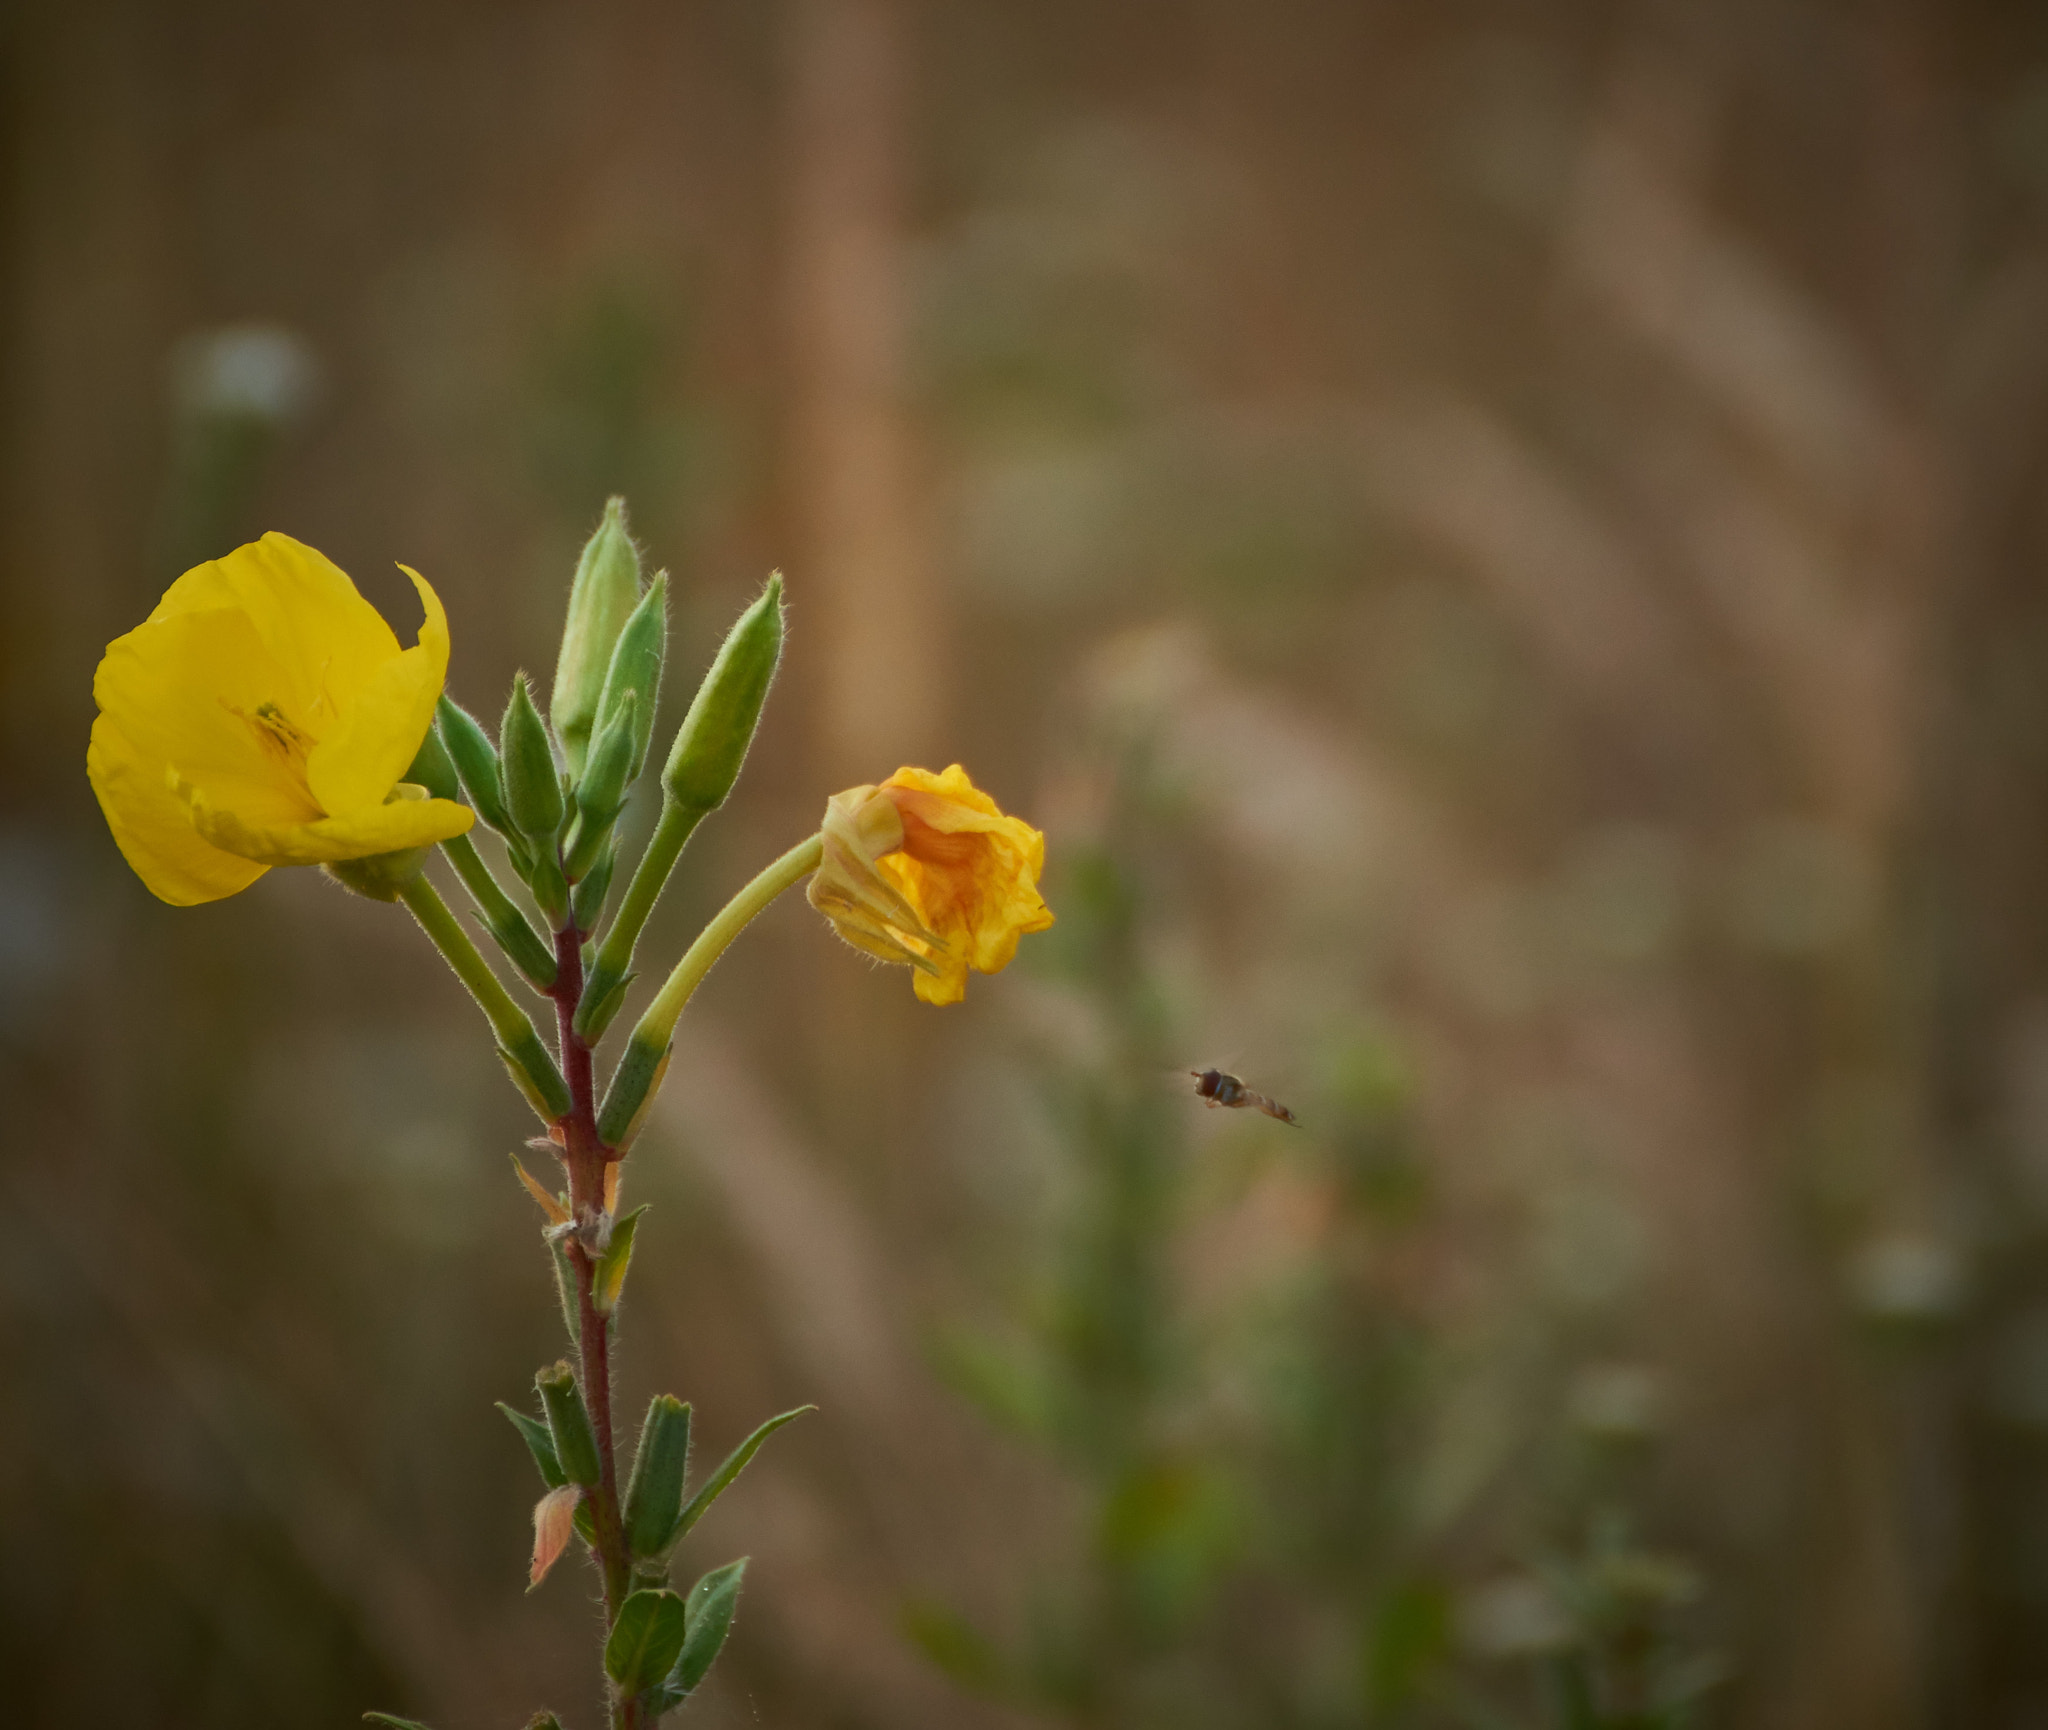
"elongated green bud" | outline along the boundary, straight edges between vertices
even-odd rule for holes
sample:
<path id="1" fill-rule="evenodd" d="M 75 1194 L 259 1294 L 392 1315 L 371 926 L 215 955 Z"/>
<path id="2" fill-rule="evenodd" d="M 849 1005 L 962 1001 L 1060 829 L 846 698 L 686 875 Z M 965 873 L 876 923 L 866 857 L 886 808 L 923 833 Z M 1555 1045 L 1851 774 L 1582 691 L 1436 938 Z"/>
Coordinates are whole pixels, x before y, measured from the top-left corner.
<path id="1" fill-rule="evenodd" d="M 545 725 L 532 702 L 525 674 L 516 675 L 500 730 L 500 775 L 506 810 L 519 830 L 535 841 L 548 846 L 563 819 L 564 809 L 558 772 Z"/>
<path id="2" fill-rule="evenodd" d="M 600 1484 L 599 1454 L 590 1419 L 580 1394 L 574 1371 L 565 1359 L 538 1374 L 536 1383 L 546 1410 L 549 1430 L 558 1462 L 568 1481 L 588 1488 Z"/>
<path id="3" fill-rule="evenodd" d="M 457 771 L 435 727 L 429 724 L 413 762 L 400 780 L 425 788 L 432 798 L 461 802 L 462 795 Z"/>
<path id="4" fill-rule="evenodd" d="M 550 717 L 573 772 L 580 772 L 595 728 L 607 673 L 618 638 L 640 599 L 640 563 L 627 526 L 625 500 L 615 496 L 608 501 L 602 521 L 582 552 L 573 582 L 550 704 Z"/>
<path id="5" fill-rule="evenodd" d="M 437 727 L 469 801 L 481 820 L 502 834 L 513 835 L 517 832 L 503 801 L 497 751 L 485 729 L 468 713 L 444 694 L 437 705 Z"/>
<path id="6" fill-rule="evenodd" d="M 638 693 L 628 689 L 615 705 L 610 705 L 574 793 L 578 811 L 587 828 L 600 832 L 616 818 L 632 776 L 640 703 Z"/>
<path id="7" fill-rule="evenodd" d="M 732 628 L 697 692 L 674 743 L 662 775 L 663 790 L 677 803 L 702 811 L 721 805 L 736 783 L 778 664 L 784 633 L 781 577 L 775 572 L 756 601 Z"/>
<path id="8" fill-rule="evenodd" d="M 636 1559 L 662 1556 L 679 1534 L 690 1448 L 692 1407 L 665 1393 L 652 1400 L 645 1418 L 625 1498 L 623 1520 L 631 1552 Z"/>
<path id="9" fill-rule="evenodd" d="M 628 697 L 636 698 L 638 711 L 628 780 L 637 778 L 645 764 L 655 718 L 663 667 L 667 624 L 667 574 L 658 572 L 617 639 L 607 670 L 594 738 L 603 732 Z"/>

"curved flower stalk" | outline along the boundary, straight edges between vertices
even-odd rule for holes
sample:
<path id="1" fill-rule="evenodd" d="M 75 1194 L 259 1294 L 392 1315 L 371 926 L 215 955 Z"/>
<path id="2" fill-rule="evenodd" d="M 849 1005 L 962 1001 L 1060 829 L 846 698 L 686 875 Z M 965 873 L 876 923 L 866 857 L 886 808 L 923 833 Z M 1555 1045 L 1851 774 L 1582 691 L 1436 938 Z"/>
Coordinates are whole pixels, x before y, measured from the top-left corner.
<path id="1" fill-rule="evenodd" d="M 856 948 L 914 968 L 917 994 L 931 1004 L 960 1001 L 969 971 L 999 972 L 1023 936 L 1053 922 L 1037 891 L 1044 837 L 997 807 L 956 764 L 940 775 L 912 767 L 830 799 L 821 828 L 757 874 L 697 936 L 641 1014 L 599 1101 L 596 1048 L 633 984 L 636 945 L 687 841 L 736 784 L 779 662 L 784 622 L 779 575 L 736 624 L 696 692 L 659 775 L 660 814 L 614 918 L 606 910 L 620 852 L 617 826 L 650 753 L 666 648 L 666 577 L 644 583 L 622 502 L 614 499 L 578 565 L 546 717 L 520 674 L 496 734 L 444 695 L 449 629 L 434 591 L 410 570 L 427 615 L 416 646 L 404 649 L 343 574 L 315 551 L 276 533 L 186 574 L 138 629 L 108 647 L 87 768 L 118 845 L 152 893 L 181 906 L 238 893 L 273 865 L 319 864 L 353 892 L 405 904 L 485 1013 L 510 1076 L 546 1127 L 530 1146 L 559 1160 L 559 1188 L 514 1162 L 517 1177 L 539 1205 L 573 1355 L 539 1372 L 532 1409 L 504 1407 L 542 1478 L 529 1576 L 534 1588 L 580 1540 L 603 1586 L 606 1698 L 612 1730 L 651 1726 L 701 1684 L 732 1623 L 746 1562 L 711 1569 L 683 1593 L 668 1584 L 677 1546 L 790 1412 L 768 1420 L 701 1483 L 689 1482 L 690 1407 L 665 1394 L 651 1405 L 627 1474 L 613 1426 L 610 1353 L 645 1207 L 620 1212 L 621 1166 L 658 1090 L 678 1019 L 697 985 L 756 913 L 808 877 L 811 901 Z M 492 942 L 554 1014 L 552 1049 L 423 870 L 439 842 Z M 522 905 L 469 835 L 476 818 L 497 835 Z"/>

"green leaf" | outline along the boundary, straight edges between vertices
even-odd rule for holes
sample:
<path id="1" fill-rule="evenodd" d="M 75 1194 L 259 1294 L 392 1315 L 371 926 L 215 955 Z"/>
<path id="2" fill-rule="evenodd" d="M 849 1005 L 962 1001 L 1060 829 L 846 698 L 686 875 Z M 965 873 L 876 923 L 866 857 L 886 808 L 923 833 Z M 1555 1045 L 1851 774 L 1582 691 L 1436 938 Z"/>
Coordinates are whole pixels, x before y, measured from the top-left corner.
<path id="1" fill-rule="evenodd" d="M 362 1714 L 363 1722 L 386 1727 L 386 1730 L 431 1730 L 421 1722 L 381 1712 L 372 1711 Z"/>
<path id="2" fill-rule="evenodd" d="M 638 1222 L 651 1204 L 643 1204 L 614 1223 L 608 1245 L 593 1274 L 593 1304 L 600 1314 L 611 1316 L 617 1307 L 630 1264 Z"/>
<path id="3" fill-rule="evenodd" d="M 702 1576 L 691 1589 L 687 1601 L 687 1633 L 679 1657 L 659 1687 L 648 1691 L 647 1702 L 658 1715 L 685 1700 L 702 1682 L 726 1641 L 734 1616 L 748 1558 L 742 1558 Z"/>
<path id="4" fill-rule="evenodd" d="M 562 1468 L 549 1432 L 545 1424 L 503 1402 L 497 1402 L 497 1407 L 513 1425 L 525 1442 L 547 1489 L 564 1487 L 568 1480 Z"/>
<path id="5" fill-rule="evenodd" d="M 699 1578 L 687 1598 L 687 1638 L 667 1683 L 686 1698 L 702 1681 L 725 1642 L 733 1620 L 748 1558 L 740 1558 Z"/>
<path id="6" fill-rule="evenodd" d="M 684 1652 L 688 1613 L 685 1600 L 672 1590 L 658 1589 L 632 1592 L 621 1607 L 604 1650 L 605 1671 L 627 1696 L 635 1696 L 659 1685 Z"/>
<path id="7" fill-rule="evenodd" d="M 763 1423 L 725 1459 L 714 1474 L 695 1494 L 682 1512 L 677 1534 L 678 1538 L 688 1533 L 709 1508 L 740 1474 L 770 1434 L 800 1416 L 817 1409 L 814 1405 L 805 1405 L 779 1415 Z"/>

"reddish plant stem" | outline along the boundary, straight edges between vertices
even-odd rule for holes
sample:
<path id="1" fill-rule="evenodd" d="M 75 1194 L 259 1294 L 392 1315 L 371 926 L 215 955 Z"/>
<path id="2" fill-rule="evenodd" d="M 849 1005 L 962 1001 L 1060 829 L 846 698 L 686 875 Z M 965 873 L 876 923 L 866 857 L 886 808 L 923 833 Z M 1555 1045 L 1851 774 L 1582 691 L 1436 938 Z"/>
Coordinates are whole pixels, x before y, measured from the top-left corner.
<path id="1" fill-rule="evenodd" d="M 566 1250 L 576 1277 L 582 1391 L 598 1445 L 601 1479 L 591 1509 L 603 1580 L 607 1630 L 615 1622 L 630 1586 L 630 1565 L 619 1505 L 610 1380 L 609 1323 L 594 1304 L 594 1261 L 580 1240 L 572 1234 Z M 573 1027 L 583 988 L 581 937 L 572 924 L 556 934 L 557 977 L 549 995 L 556 1005 L 562 1070 L 571 1094 L 571 1113 L 560 1123 L 572 1214 L 579 1222 L 603 1209 L 607 1152 L 597 1131 L 592 1049 Z M 614 1704 L 614 1719 L 626 1730 L 635 1730 L 644 1721 L 636 1699 Z"/>

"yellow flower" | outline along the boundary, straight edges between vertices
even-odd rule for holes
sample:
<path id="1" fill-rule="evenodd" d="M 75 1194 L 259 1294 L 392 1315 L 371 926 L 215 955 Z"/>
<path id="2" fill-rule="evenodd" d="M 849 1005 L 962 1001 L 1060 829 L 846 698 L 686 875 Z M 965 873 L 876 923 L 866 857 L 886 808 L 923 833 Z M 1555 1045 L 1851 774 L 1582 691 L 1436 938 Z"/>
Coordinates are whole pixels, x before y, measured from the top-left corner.
<path id="1" fill-rule="evenodd" d="M 906 766 L 879 786 L 863 785 L 831 797 L 822 829 L 823 856 L 807 895 L 846 941 L 871 955 L 915 968 L 914 990 L 927 1003 L 946 1004 L 962 1000 L 968 972 L 997 973 L 1013 959 L 1020 935 L 1047 929 L 1055 920 L 1035 887 L 1045 859 L 1043 834 L 1019 819 L 1005 815 L 957 763 L 941 774 Z"/>
<path id="2" fill-rule="evenodd" d="M 399 786 L 429 726 L 445 677 L 450 642 L 444 613 L 430 585 L 407 568 L 426 611 L 417 646 L 406 650 L 342 571 L 316 551 L 275 532 L 182 575 L 141 626 L 110 644 L 96 674 L 88 773 L 115 840 L 150 891 L 175 906 L 202 903 L 239 892 L 272 866 L 329 863 L 423 847 L 468 831 L 475 817 L 467 807 Z"/>

